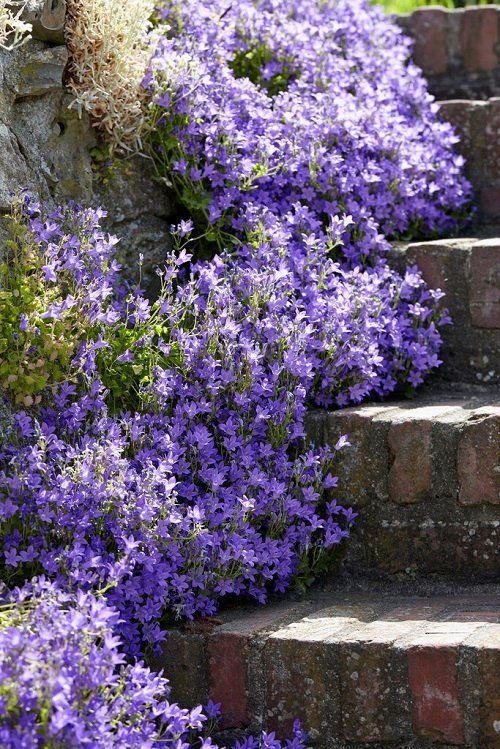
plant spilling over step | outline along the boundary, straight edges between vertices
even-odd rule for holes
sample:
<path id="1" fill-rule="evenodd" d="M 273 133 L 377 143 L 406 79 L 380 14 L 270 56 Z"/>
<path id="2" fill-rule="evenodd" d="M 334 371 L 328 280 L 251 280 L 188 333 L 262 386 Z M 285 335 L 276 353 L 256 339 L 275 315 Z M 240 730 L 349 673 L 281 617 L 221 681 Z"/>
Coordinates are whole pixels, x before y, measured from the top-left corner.
<path id="1" fill-rule="evenodd" d="M 170 689 L 166 679 L 152 672 L 141 663 L 127 664 L 119 649 L 119 641 L 113 632 L 120 616 L 100 598 L 80 592 L 75 594 L 64 592 L 43 579 L 13 592 L 0 594 L 0 742 L 3 747 L 95 747 L 125 749 L 165 746 L 187 749 L 194 744 L 202 749 L 218 749 L 207 734 L 218 714 L 218 705 L 209 704 L 204 712 L 199 708 L 188 710 L 168 701 Z M 272 734 L 263 733 L 260 739 L 235 744 L 233 749 L 282 749 Z M 302 749 L 304 738 L 297 724 L 294 739 L 284 745 L 288 749 Z"/>
<path id="2" fill-rule="evenodd" d="M 419 70 L 409 62 L 409 43 L 379 8 L 371 8 L 364 1 L 338 0 L 332 2 L 273 0 L 239 2 L 188 0 L 182 3 L 165 2 L 161 14 L 167 27 L 157 46 L 145 83 L 153 99 L 152 149 L 162 175 L 173 183 L 180 200 L 213 242 L 226 247 L 229 233 L 241 237 L 258 220 L 271 224 L 278 219 L 291 233 L 290 253 L 307 251 L 308 242 L 327 242 L 333 218 L 347 214 L 353 220 L 343 227 L 341 249 L 334 256 L 351 265 L 376 265 L 388 247 L 387 239 L 404 235 L 452 231 L 469 203 L 469 187 L 460 173 L 464 160 L 452 151 L 456 140 L 450 125 L 438 120 L 437 107 Z"/>
<path id="3" fill-rule="evenodd" d="M 101 66 L 93 64 L 103 45 L 72 45 L 74 81 L 79 100 L 117 145 L 131 144 L 130 122 L 138 122 L 138 138 L 147 119 L 149 146 L 161 178 L 174 186 L 187 215 L 172 231 L 177 249 L 158 270 L 161 289 L 155 301 L 123 281 L 114 256 L 115 241 L 100 230 L 102 212 L 71 206 L 50 210 L 24 195 L 13 209 L 5 263 L 0 269 L 0 384 L 10 405 L 1 419 L 0 486 L 0 574 L 10 588 L 44 574 L 62 591 L 101 596 L 119 615 L 109 625 L 130 657 L 162 641 L 164 627 L 175 618 L 213 614 L 224 595 L 249 595 L 264 603 L 269 591 L 283 592 L 292 582 L 305 586 L 330 565 L 340 542 L 348 536 L 355 514 L 327 492 L 336 486 L 335 453 L 348 443 L 342 436 L 332 451 L 304 445 L 304 417 L 309 403 L 340 406 L 418 385 L 439 362 L 440 327 L 448 318 L 437 305 L 442 293 L 429 290 L 413 267 L 401 276 L 389 269 L 384 257 L 389 238 L 413 231 L 437 232 L 454 229 L 470 198 L 449 126 L 440 123 L 418 71 L 408 62 L 408 45 L 382 14 L 363 2 L 244 2 L 237 4 L 190 1 L 164 4 L 147 41 L 148 20 L 129 31 L 140 56 L 132 76 L 144 65 L 143 87 L 130 118 L 128 98 L 114 100 L 112 117 Z M 101 3 L 89 0 L 94 32 L 104 34 L 111 25 Z M 69 34 L 82 35 L 78 22 L 78 2 L 71 3 Z M 55 703 L 34 720 L 42 728 L 58 711 Z M 153 37 L 158 42 L 147 72 L 143 51 Z M 113 58 L 122 81 L 128 68 Z"/>

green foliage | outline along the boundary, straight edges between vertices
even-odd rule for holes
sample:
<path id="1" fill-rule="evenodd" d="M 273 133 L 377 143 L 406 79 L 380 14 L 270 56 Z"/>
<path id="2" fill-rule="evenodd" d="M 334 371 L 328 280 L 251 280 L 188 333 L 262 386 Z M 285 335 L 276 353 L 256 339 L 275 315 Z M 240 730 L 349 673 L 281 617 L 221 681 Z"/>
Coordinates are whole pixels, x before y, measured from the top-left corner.
<path id="1" fill-rule="evenodd" d="M 20 206 L 16 204 L 11 215 L 7 219 L 10 238 L 4 244 L 2 249 L 3 261 L 0 265 L 0 385 L 11 397 L 14 402 L 28 406 L 41 402 L 41 392 L 50 384 L 60 383 L 69 376 L 70 366 L 81 331 L 82 323 L 76 310 L 70 308 L 62 312 L 59 319 L 42 319 L 43 315 L 51 305 L 60 303 L 68 293 L 60 283 L 47 283 L 42 269 L 45 261 L 20 213 Z"/>
<path id="2" fill-rule="evenodd" d="M 157 367 L 168 369 L 182 366 L 182 356 L 178 344 L 170 341 L 170 333 L 165 324 L 159 320 L 160 301 L 153 305 L 152 314 L 145 323 L 125 324 L 121 321 L 116 325 L 106 329 L 104 339 L 109 347 L 99 349 L 96 360 L 100 377 L 109 394 L 107 400 L 109 406 L 114 412 L 139 410 L 141 402 L 147 397 L 145 393 L 146 389 L 154 380 L 154 374 Z"/>
<path id="3" fill-rule="evenodd" d="M 397 13 L 403 13 L 410 12 L 419 7 L 426 6 L 440 6 L 448 8 L 458 8 L 468 6 L 494 4 L 499 4 L 489 2 L 489 0 L 441 0 L 433 2 L 432 0 L 374 0 L 375 4 L 380 4 L 384 6 L 388 12 Z"/>
<path id="4" fill-rule="evenodd" d="M 248 49 L 239 51 L 235 56 L 230 66 L 237 78 L 247 78 L 253 83 L 266 89 L 269 95 L 273 97 L 287 90 L 290 80 L 297 77 L 297 71 L 294 70 L 290 62 L 283 60 L 276 60 L 275 55 L 272 50 L 264 45 L 259 45 Z M 280 72 L 267 79 L 262 76 L 263 67 L 272 62 L 280 62 L 282 67 Z"/>

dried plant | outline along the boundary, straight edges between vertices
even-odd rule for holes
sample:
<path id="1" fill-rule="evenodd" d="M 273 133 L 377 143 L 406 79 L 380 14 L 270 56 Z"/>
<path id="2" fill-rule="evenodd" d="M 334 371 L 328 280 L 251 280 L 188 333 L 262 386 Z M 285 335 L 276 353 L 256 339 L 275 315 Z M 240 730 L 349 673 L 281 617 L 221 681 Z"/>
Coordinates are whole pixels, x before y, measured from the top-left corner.
<path id="1" fill-rule="evenodd" d="M 145 121 L 143 101 L 144 93 L 141 84 L 151 55 L 153 39 L 151 19 L 155 5 L 154 0 L 69 0 L 66 28 L 66 41 L 70 55 L 69 80 L 68 85 L 75 98 L 74 106 L 89 113 L 96 128 L 102 132 L 113 150 L 132 151 L 139 149 Z"/>
<path id="2" fill-rule="evenodd" d="M 25 2 L 6 2 L 0 0 L 0 48 L 8 50 L 12 50 L 20 46 L 28 40 L 32 29 L 31 24 L 24 22 L 21 17 L 26 4 Z"/>

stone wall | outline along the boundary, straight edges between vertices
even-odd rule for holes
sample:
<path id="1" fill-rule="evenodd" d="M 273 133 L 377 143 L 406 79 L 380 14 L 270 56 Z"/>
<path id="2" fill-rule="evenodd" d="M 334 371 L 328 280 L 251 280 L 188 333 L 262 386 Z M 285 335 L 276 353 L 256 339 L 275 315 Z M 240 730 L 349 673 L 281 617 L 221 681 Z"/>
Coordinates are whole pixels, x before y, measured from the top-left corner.
<path id="1" fill-rule="evenodd" d="M 63 84 L 64 73 L 67 62 L 67 51 L 63 40 L 64 2 L 60 0 L 30 0 L 28 18 L 34 25 L 33 39 L 15 51 L 0 50 L 0 214 L 8 211 L 13 192 L 26 187 L 52 205 L 72 200 L 86 204 L 102 204 L 109 212 L 106 229 L 120 235 L 123 260 L 129 269 L 136 269 L 139 254 L 144 253 L 146 278 L 154 264 L 162 259 L 168 246 L 168 234 L 165 229 L 172 219 L 173 202 L 163 186 L 151 179 L 152 170 L 146 160 L 137 157 L 124 161 L 106 184 L 96 179 L 90 150 L 97 145 L 96 136 L 86 116 L 79 117 Z"/>

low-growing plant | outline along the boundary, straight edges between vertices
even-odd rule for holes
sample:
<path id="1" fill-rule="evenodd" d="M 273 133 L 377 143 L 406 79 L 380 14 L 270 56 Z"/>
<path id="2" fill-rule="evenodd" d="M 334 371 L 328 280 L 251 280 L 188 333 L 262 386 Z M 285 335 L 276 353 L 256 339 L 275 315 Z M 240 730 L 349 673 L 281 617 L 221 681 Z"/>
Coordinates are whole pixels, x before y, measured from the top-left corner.
<path id="1" fill-rule="evenodd" d="M 201 233 L 213 240 L 215 250 L 242 242 L 256 220 L 270 226 L 278 219 L 286 230 L 292 226 L 290 252 L 302 253 L 304 242 L 325 242 L 331 217 L 351 216 L 336 255 L 347 267 L 377 265 L 387 252 L 389 238 L 454 231 L 468 210 L 471 189 L 462 174 L 463 159 L 453 151 L 456 140 L 450 125 L 441 121 L 422 76 L 410 60 L 410 44 L 398 27 L 377 8 L 362 0 L 287 2 L 245 0 L 229 5 L 224 1 L 188 0 L 180 5 L 166 0 L 159 8 L 164 23 L 158 26 L 159 39 L 144 83 L 151 97 L 149 143 L 160 177 L 171 184 Z M 388 66 L 385 51 L 393 51 Z"/>
<path id="2" fill-rule="evenodd" d="M 28 198 L 18 198 L 14 203 L 11 215 L 3 219 L 10 237 L 5 243 L 3 261 L 0 265 L 0 386 L 10 394 L 15 402 L 28 406 L 40 402 L 42 392 L 49 386 L 75 379 L 76 373 L 72 363 L 83 338 L 90 337 L 92 327 L 101 314 L 105 314 L 106 300 L 110 292 L 109 283 L 113 270 L 101 262 L 99 243 L 105 242 L 104 235 L 93 234 L 95 216 L 91 212 L 80 211 L 74 227 L 79 235 L 67 231 L 66 220 L 69 209 L 50 212 L 42 223 L 39 218 L 36 204 Z M 26 221 L 25 209 L 31 213 L 31 219 Z M 70 210 L 73 219 L 78 215 Z"/>
<path id="3" fill-rule="evenodd" d="M 4 590 L 0 598 L 0 742 L 3 747 L 28 747 L 32 749 L 66 749 L 91 745 L 95 749 L 145 749 L 149 747 L 182 747 L 196 746 L 200 749 L 218 749 L 208 735 L 207 728 L 216 721 L 220 706 L 210 703 L 204 708 L 184 709 L 168 701 L 170 690 L 168 680 L 144 667 L 143 662 L 127 663 L 120 649 L 120 642 L 114 632 L 120 615 L 101 598 L 89 594 L 64 592 L 41 578 L 9 594 Z M 282 749 L 273 736 L 263 733 L 260 737 L 235 744 L 233 749 Z M 293 739 L 283 743 L 284 749 L 304 749 L 305 737 L 297 723 Z"/>

